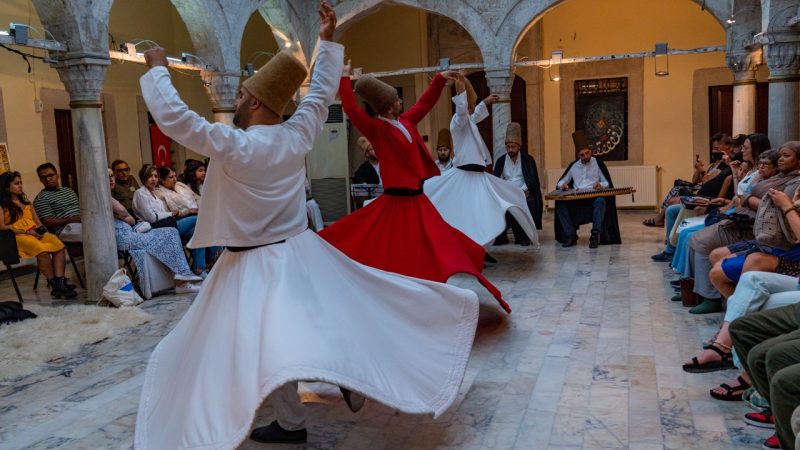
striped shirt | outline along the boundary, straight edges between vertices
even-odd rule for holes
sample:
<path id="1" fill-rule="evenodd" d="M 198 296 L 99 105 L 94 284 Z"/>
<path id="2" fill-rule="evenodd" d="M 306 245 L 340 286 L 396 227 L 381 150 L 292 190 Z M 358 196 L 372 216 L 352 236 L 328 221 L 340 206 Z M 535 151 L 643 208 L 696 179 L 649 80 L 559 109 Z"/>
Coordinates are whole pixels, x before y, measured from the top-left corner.
<path id="1" fill-rule="evenodd" d="M 62 187 L 55 190 L 42 190 L 35 198 L 33 204 L 35 210 L 40 219 L 50 217 L 60 219 L 68 217 L 80 215 L 80 204 L 76 194 L 70 187 Z M 63 227 L 51 231 L 58 234 Z"/>

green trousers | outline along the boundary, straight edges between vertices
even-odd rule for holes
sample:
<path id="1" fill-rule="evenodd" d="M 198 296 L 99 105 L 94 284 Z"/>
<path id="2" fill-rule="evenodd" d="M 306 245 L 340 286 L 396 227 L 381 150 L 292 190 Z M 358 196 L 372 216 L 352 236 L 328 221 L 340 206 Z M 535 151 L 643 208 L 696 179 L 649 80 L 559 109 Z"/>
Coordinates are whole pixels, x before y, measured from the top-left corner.
<path id="1" fill-rule="evenodd" d="M 741 317 L 730 324 L 730 331 L 734 348 L 759 393 L 770 400 L 771 409 L 776 421 L 776 432 L 782 449 L 794 449 L 795 437 L 791 427 L 791 417 L 794 409 L 800 406 L 800 303 L 783 307 L 759 312 Z"/>

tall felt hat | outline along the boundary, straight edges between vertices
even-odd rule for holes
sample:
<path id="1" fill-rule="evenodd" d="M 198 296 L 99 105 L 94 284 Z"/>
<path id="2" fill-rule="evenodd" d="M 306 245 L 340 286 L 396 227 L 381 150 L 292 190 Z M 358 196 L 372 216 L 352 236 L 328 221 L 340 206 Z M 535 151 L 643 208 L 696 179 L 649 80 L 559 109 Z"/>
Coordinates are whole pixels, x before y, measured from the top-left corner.
<path id="1" fill-rule="evenodd" d="M 271 111 L 279 116 L 283 113 L 284 109 L 307 76 L 308 72 L 303 64 L 286 51 L 281 51 L 264 64 L 255 74 L 243 82 L 242 86 Z"/>
<path id="2" fill-rule="evenodd" d="M 398 94 L 396 89 L 390 85 L 370 75 L 360 76 L 355 85 L 355 92 L 371 106 L 376 113 L 381 114 L 387 111 L 398 98 Z"/>
<path id="3" fill-rule="evenodd" d="M 453 149 L 451 131 L 447 128 L 443 128 L 439 130 L 437 138 L 437 143 L 436 148 L 442 147 L 446 147 L 452 150 Z"/>
<path id="4" fill-rule="evenodd" d="M 513 143 L 522 146 L 522 135 L 521 124 L 514 122 L 510 122 L 507 127 L 505 141 L 505 143 Z"/>
<path id="5" fill-rule="evenodd" d="M 464 83 L 459 79 L 456 83 L 456 87 L 457 93 L 465 89 L 467 93 L 467 100 L 469 108 L 474 108 L 477 103 L 477 95 L 471 83 L 468 79 L 464 78 Z"/>
<path id="6" fill-rule="evenodd" d="M 370 146 L 370 142 L 369 141 L 366 137 L 362 136 L 357 139 L 357 143 L 361 149 L 362 151 L 366 152 Z"/>
<path id="7" fill-rule="evenodd" d="M 581 150 L 590 148 L 588 136 L 586 134 L 584 130 L 576 130 L 572 135 L 576 151 L 577 153 Z"/>

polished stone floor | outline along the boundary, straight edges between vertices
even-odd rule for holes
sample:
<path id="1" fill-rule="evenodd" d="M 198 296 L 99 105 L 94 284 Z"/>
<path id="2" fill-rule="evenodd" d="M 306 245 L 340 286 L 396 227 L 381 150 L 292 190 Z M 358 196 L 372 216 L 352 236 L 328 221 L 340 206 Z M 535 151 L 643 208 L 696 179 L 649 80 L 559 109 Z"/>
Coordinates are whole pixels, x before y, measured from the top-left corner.
<path id="1" fill-rule="evenodd" d="M 309 407 L 309 438 L 306 449 L 598 449 L 613 448 L 650 449 L 755 449 L 771 433 L 743 424 L 744 404 L 715 401 L 708 394 L 708 389 L 736 373 L 686 374 L 680 369 L 681 362 L 693 356 L 720 324 L 721 314 L 697 317 L 667 299 L 673 294 L 666 281 L 673 278 L 663 263 L 653 263 L 648 256 L 659 251 L 662 230 L 641 226 L 642 213 L 621 213 L 624 245 L 588 249 L 585 229 L 578 247 L 563 249 L 552 241 L 552 214 L 547 217 L 540 250 L 509 245 L 489 249 L 500 262 L 486 269 L 487 276 L 502 290 L 515 312 L 507 318 L 488 294 L 473 279 L 459 278 L 454 283 L 477 290 L 482 302 L 481 323 L 459 398 L 447 413 L 435 421 L 429 417 L 404 415 L 369 401 L 359 414 L 350 413 L 334 389 L 317 385 L 302 386 L 301 392 Z M 0 449 L 113 449 L 131 447 L 137 404 L 147 358 L 158 341 L 171 329 L 192 301 L 189 295 L 163 295 L 143 304 L 157 319 L 53 362 L 40 372 L 11 383 L 0 383 Z M 32 291 L 33 275 L 21 279 L 27 301 L 50 303 L 46 290 Z M 0 281 L 0 301 L 14 298 L 9 281 Z M 257 426 L 270 422 L 270 407 L 265 404 L 255 421 Z M 258 443 L 244 442 L 242 449 L 266 448 Z"/>

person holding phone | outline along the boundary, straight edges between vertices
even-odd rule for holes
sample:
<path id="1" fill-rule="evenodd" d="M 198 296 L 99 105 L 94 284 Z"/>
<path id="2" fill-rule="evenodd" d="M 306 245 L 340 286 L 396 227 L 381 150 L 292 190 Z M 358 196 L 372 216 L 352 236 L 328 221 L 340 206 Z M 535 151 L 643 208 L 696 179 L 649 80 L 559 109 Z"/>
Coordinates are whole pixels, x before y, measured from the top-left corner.
<path id="1" fill-rule="evenodd" d="M 0 175 L 0 230 L 12 230 L 15 234 L 17 244 L 20 257 L 25 258 L 36 257 L 38 268 L 45 277 L 51 289 L 51 296 L 55 298 L 73 298 L 78 295 L 66 282 L 64 275 L 66 258 L 65 245 L 53 234 L 48 232 L 39 219 L 31 203 L 24 193 L 20 172 L 9 171 Z"/>

